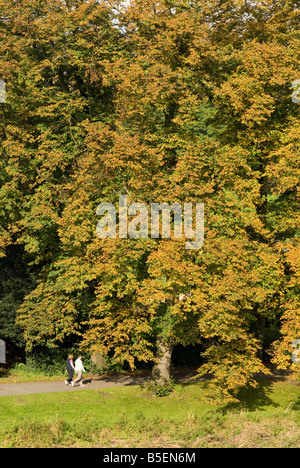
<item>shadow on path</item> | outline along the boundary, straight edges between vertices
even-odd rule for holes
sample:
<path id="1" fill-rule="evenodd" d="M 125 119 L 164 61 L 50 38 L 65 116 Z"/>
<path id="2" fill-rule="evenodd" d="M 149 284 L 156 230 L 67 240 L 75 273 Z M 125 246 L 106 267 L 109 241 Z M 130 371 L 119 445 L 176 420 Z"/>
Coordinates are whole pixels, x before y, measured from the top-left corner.
<path id="1" fill-rule="evenodd" d="M 70 385 L 66 386 L 64 381 L 32 382 L 0 384 L 0 397 L 3 396 L 27 394 L 46 393 L 68 391 L 75 391 L 85 389 L 91 389 L 126 386 L 136 385 L 140 385 L 151 380 L 151 373 L 135 374 L 100 375 L 83 377 L 84 388 L 77 385 L 73 387 Z M 176 371 L 171 375 L 176 383 L 186 383 L 196 381 L 192 378 L 197 374 L 197 370 L 191 371 Z"/>

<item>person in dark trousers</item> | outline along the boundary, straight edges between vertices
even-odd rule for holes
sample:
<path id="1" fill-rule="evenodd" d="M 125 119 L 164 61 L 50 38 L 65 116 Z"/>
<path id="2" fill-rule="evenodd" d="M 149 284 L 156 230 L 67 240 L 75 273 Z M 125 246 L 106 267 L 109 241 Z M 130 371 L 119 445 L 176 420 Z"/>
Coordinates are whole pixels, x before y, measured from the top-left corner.
<path id="1" fill-rule="evenodd" d="M 73 356 L 74 355 L 70 354 L 66 362 L 66 370 L 68 373 L 68 377 L 65 381 L 66 386 L 67 385 L 71 385 L 70 384 L 72 381 L 74 374 L 75 367 L 74 366 L 73 360 Z"/>

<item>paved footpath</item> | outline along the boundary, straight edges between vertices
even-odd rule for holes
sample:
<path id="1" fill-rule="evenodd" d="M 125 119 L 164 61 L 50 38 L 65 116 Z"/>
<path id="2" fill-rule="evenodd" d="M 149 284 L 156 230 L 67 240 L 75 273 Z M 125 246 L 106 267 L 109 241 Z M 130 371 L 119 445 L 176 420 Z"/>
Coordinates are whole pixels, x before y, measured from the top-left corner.
<path id="1" fill-rule="evenodd" d="M 36 382 L 16 383 L 4 384 L 0 383 L 0 397 L 3 396 L 29 394 L 46 393 L 67 391 L 70 392 L 78 391 L 88 389 L 93 389 L 134 385 L 139 385 L 146 382 L 150 379 L 150 375 L 125 375 L 121 374 L 114 376 L 106 376 L 108 375 L 93 377 L 87 376 L 83 378 L 84 387 L 80 387 L 79 385 L 73 387 L 65 385 L 65 381 Z M 195 374 L 195 372 L 176 373 L 172 376 L 176 382 L 188 382 Z"/>

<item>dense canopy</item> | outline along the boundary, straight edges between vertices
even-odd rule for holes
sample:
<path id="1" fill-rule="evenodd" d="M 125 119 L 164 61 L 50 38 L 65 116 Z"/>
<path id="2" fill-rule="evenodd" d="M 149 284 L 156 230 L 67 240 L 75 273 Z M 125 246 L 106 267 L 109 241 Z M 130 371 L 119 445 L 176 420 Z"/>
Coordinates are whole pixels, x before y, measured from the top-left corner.
<path id="1" fill-rule="evenodd" d="M 1 218 L 0 239 L 0 336 L 12 343 L 30 350 L 37 346 L 54 347 L 77 343 L 81 348 L 106 354 L 115 362 L 128 363 L 133 370 L 139 362 L 153 362 L 160 376 L 168 378 L 173 346 L 199 343 L 203 353 L 199 374 L 213 374 L 212 389 L 214 397 L 232 399 L 240 387 L 253 383 L 256 372 L 267 372 L 266 361 L 291 370 L 300 378 L 299 367 L 291 360 L 292 342 L 300 337 L 299 278 L 299 189 L 299 106 L 293 84 L 299 77 L 299 1 L 288 0 L 242 1 L 134 0 L 128 3 L 111 0 L 0 0 L 0 78 L 6 83 L 6 99 L 0 111 L 0 214 Z M 102 201 L 118 205 L 119 195 L 127 195 L 130 203 L 205 203 L 205 240 L 202 249 L 186 250 L 184 238 L 98 238 L 96 208 Z"/>

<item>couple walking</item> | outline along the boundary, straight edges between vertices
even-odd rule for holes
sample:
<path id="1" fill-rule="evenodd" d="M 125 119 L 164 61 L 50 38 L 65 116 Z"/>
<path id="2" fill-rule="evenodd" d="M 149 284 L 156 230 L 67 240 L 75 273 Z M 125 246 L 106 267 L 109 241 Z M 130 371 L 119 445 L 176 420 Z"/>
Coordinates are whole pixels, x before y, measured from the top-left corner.
<path id="1" fill-rule="evenodd" d="M 83 356 L 79 355 L 75 362 L 75 366 L 74 367 L 73 359 L 73 355 L 70 354 L 66 362 L 66 369 L 69 375 L 69 377 L 65 380 L 65 384 L 67 385 L 71 384 L 73 388 L 75 384 L 80 382 L 81 387 L 86 386 L 83 384 L 82 377 L 82 373 L 86 371 L 85 370 L 82 363 L 82 357 Z M 73 382 L 74 371 L 77 375 L 77 377 Z"/>

